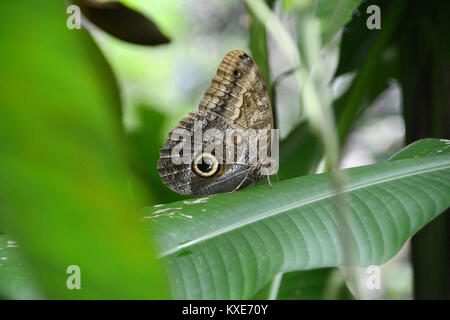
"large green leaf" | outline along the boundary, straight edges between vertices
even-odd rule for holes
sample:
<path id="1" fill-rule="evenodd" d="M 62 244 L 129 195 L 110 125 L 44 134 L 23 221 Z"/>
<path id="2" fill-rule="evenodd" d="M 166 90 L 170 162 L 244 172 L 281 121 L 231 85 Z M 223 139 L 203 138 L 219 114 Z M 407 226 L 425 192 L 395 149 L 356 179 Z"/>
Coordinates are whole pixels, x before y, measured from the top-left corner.
<path id="1" fill-rule="evenodd" d="M 0 5 L 0 40 L 2 44 L 0 59 L 3 80 L 0 85 L 0 219 L 9 241 L 16 240 L 19 247 L 9 247 L 2 236 L 0 257 L 11 261 L 0 266 L 1 294 L 14 298 L 28 298 L 28 288 L 16 288 L 26 284 L 27 275 L 21 276 L 19 265 L 14 263 L 21 254 L 24 258 L 23 264 L 40 288 L 44 297 L 78 299 L 101 298 L 127 299 L 162 298 L 167 297 L 163 278 L 153 252 L 153 248 L 139 220 L 140 192 L 127 165 L 119 114 L 120 102 L 113 75 L 100 51 L 85 30 L 69 30 L 66 26 L 66 5 L 61 1 L 2 1 Z M 65 272 L 71 264 L 81 268 L 81 290 L 69 290 L 65 283 L 69 275 Z"/>
<path id="2" fill-rule="evenodd" d="M 286 299 L 351 299 L 352 295 L 346 286 L 340 270 L 333 268 L 323 268 L 314 270 L 290 272 L 276 276 L 274 281 L 279 281 L 277 288 L 273 288 L 273 282 L 271 282 L 257 294 L 257 298 L 265 299 L 269 298 Z M 446 144 L 446 140 L 430 139 L 425 139 L 411 145 L 407 148 L 402 150 L 390 158 L 390 160 L 397 160 L 430 156 L 439 154 L 441 152 L 450 152 L 450 145 Z"/>
<path id="3" fill-rule="evenodd" d="M 450 143 L 444 140 L 431 156 L 401 160 L 342 170 L 348 181 L 343 188 L 347 210 L 345 225 L 348 229 L 345 240 L 350 239 L 353 248 L 358 248 L 353 254 L 354 261 L 344 261 L 344 246 L 340 224 L 335 208 L 336 192 L 331 184 L 329 174 L 321 174 L 291 179 L 275 184 L 272 189 L 262 186 L 233 193 L 170 204 L 147 209 L 143 218 L 151 232 L 156 235 L 160 248 L 160 256 L 164 259 L 171 282 L 173 298 L 224 298 L 239 299 L 251 297 L 278 273 L 299 270 L 304 270 L 353 263 L 360 265 L 380 264 L 391 258 L 411 236 L 450 205 L 450 155 L 444 147 Z M 421 148 L 427 148 L 430 141 L 421 141 Z"/>

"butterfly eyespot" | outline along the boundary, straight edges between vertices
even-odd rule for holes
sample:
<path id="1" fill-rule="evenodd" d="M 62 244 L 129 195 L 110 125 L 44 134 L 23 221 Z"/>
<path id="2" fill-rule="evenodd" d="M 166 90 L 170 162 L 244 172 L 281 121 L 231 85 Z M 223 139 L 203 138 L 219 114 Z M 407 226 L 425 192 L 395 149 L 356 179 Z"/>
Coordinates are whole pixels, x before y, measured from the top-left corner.
<path id="1" fill-rule="evenodd" d="M 235 69 L 233 72 L 234 76 L 236 76 L 238 79 L 241 75 L 241 72 L 239 70 Z"/>
<path id="2" fill-rule="evenodd" d="M 217 173 L 219 170 L 219 165 L 218 161 L 216 157 L 210 153 L 202 153 L 195 157 L 195 158 L 192 165 L 192 169 L 196 175 L 203 177 L 210 177 Z"/>

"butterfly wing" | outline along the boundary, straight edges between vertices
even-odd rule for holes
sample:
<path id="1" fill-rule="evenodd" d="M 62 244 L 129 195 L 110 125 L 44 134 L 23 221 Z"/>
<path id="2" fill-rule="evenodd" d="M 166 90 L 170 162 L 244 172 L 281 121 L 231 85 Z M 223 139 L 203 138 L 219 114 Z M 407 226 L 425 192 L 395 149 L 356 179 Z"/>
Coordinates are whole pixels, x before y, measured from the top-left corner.
<path id="1" fill-rule="evenodd" d="M 192 112 L 177 125 L 172 131 L 160 152 L 160 158 L 158 162 L 158 171 L 164 183 L 174 191 L 186 195 L 209 195 L 226 192 L 231 192 L 237 189 L 242 188 L 261 178 L 259 173 L 260 168 L 250 161 L 250 154 L 255 154 L 256 146 L 254 142 L 248 143 L 245 147 L 240 161 L 228 162 L 213 152 L 212 156 L 222 162 L 216 167 L 214 175 L 207 175 L 199 174 L 196 160 L 211 143 L 207 138 L 200 142 L 195 140 L 195 133 L 199 128 L 203 134 L 210 129 L 217 129 L 224 134 L 226 130 L 234 130 L 245 134 L 253 129 L 273 129 L 273 118 L 269 94 L 263 77 L 255 62 L 244 51 L 234 50 L 227 54 L 218 68 L 216 74 L 199 105 L 199 110 Z M 194 147 L 190 148 L 180 148 L 180 141 L 178 132 L 183 131 L 186 137 L 185 144 Z M 185 160 L 180 163 L 180 151 Z M 270 146 L 270 134 L 267 141 Z M 224 143 L 226 148 L 227 142 L 222 138 Z"/>
<path id="2" fill-rule="evenodd" d="M 233 50 L 226 55 L 217 70 L 216 74 L 199 105 L 199 110 L 206 110 L 220 114 L 243 129 L 273 129 L 273 117 L 271 104 L 268 90 L 264 79 L 258 67 L 252 58 L 244 52 L 239 50 Z"/>
<path id="3" fill-rule="evenodd" d="M 219 161 L 217 170 L 213 175 L 205 177 L 198 174 L 193 168 L 194 160 L 214 143 L 214 138 L 227 130 L 234 130 L 233 125 L 220 115 L 213 113 L 201 110 L 192 112 L 180 122 L 171 132 L 160 152 L 160 158 L 158 162 L 157 169 L 164 184 L 174 191 L 184 195 L 191 195 L 202 196 L 234 191 L 238 186 L 243 187 L 248 185 L 256 178 L 253 173 L 249 169 L 248 161 L 237 161 L 233 163 L 229 163 L 223 160 L 227 155 L 220 156 L 214 151 L 209 150 Z M 220 128 L 215 137 L 210 134 L 203 134 L 201 142 L 197 141 L 195 131 L 200 129 L 202 133 L 214 132 L 215 128 Z"/>

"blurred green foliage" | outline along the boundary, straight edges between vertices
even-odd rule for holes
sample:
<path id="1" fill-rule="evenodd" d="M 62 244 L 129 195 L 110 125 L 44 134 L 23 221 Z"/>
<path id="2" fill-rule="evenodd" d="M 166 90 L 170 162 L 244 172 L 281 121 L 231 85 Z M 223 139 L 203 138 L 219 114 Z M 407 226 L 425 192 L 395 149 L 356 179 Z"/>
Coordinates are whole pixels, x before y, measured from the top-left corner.
<path id="1" fill-rule="evenodd" d="M 312 174 L 320 170 L 324 152 L 321 141 L 301 111 L 300 100 L 292 85 L 293 76 L 276 77 L 299 67 L 290 65 L 265 24 L 241 1 L 121 0 L 123 4 L 147 16 L 172 40 L 168 45 L 149 47 L 126 43 L 92 26 L 87 30 L 67 30 L 66 25 L 66 5 L 61 2 L 1 2 L 0 29 L 2 79 L 0 87 L 0 231 L 8 234 L 0 236 L 0 255 L 7 258 L 0 268 L 0 296 L 7 298 L 164 298 L 168 297 L 165 277 L 154 254 L 155 249 L 139 220 L 141 207 L 186 199 L 163 186 L 156 169 L 159 151 L 169 131 L 188 111 L 195 109 L 221 58 L 231 49 L 241 49 L 249 52 L 257 62 L 270 88 L 277 125 L 282 131 L 279 180 Z M 432 60 L 434 73 L 427 81 L 427 93 L 432 91 L 434 109 L 429 125 L 434 136 L 446 137 L 446 84 L 440 72 L 448 66 L 448 50 L 440 48 L 437 33 L 448 23 L 441 14 L 436 25 L 432 24 L 431 4 L 416 4 L 408 8 L 406 1 L 372 1 L 382 8 L 382 30 L 369 30 L 365 27 L 367 2 L 357 0 L 287 0 L 279 1 L 267 0 L 265 4 L 282 19 L 303 59 L 316 49 L 321 49 L 307 68 L 323 70 L 316 84 L 325 101 L 343 77 L 351 80 L 333 96 L 332 103 L 340 146 L 348 147 L 351 134 L 368 124 L 364 117 L 383 94 L 392 89 L 392 79 L 399 81 L 406 107 L 408 141 L 416 129 L 426 136 L 416 115 L 421 106 L 412 107 L 420 73 L 405 65 Z M 350 298 L 345 285 L 329 285 L 330 275 L 341 274 L 335 268 L 287 273 L 283 275 L 277 298 L 288 299 Z M 67 291 L 65 268 L 72 264 L 80 265 L 83 275 L 83 291 Z M 407 36 L 418 30 L 426 41 L 420 47 L 433 48 L 424 60 L 409 53 L 417 51 L 412 38 L 398 36 L 400 26 Z M 371 151 L 380 162 L 401 146 L 402 140 L 380 150 Z M 314 21 L 320 28 L 317 39 L 304 32 L 305 21 Z M 404 24 L 409 15 L 415 16 L 420 23 Z M 402 295 L 388 288 L 386 297 L 397 297 Z M 271 283 L 258 294 L 266 298 Z M 442 272 L 436 282 L 445 283 Z M 407 150 L 415 154 L 414 145 Z M 420 70 L 429 70 L 424 64 Z"/>
<path id="2" fill-rule="evenodd" d="M 65 5 L 61 2 L 14 2 L 6 1 L 1 3 L 0 36 L 3 46 L 0 55 L 2 77 L 6 80 L 0 82 L 0 179 L 1 219 L 4 229 L 17 242 L 27 264 L 46 298 L 90 299 L 95 298 L 128 299 L 155 299 L 168 297 L 163 277 L 153 253 L 153 248 L 139 220 L 139 209 L 142 205 L 140 188 L 127 166 L 125 143 L 120 118 L 120 101 L 114 76 L 99 50 L 86 31 L 70 30 L 66 27 Z M 71 265 L 79 266 L 82 273 L 82 290 L 68 290 L 66 269 Z M 13 282 L 7 278 L 16 276 L 13 270 L 1 267 L 3 292 L 11 285 L 12 297 L 18 297 Z"/>

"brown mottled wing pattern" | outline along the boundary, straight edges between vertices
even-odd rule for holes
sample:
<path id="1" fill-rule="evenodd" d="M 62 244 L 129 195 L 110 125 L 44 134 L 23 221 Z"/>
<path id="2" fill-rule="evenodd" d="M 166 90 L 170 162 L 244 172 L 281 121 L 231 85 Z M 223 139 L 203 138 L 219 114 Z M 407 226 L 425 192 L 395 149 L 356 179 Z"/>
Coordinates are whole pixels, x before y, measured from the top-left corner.
<path id="1" fill-rule="evenodd" d="M 187 195 L 210 195 L 225 192 L 230 192 L 248 185 L 252 182 L 260 179 L 260 165 L 257 166 L 241 162 L 221 164 L 217 174 L 207 178 L 196 175 L 193 171 L 192 163 L 175 163 L 173 159 L 178 156 L 172 152 L 179 143 L 178 139 L 173 139 L 172 134 L 175 130 L 183 130 L 189 134 L 188 145 L 195 145 L 194 132 L 194 124 L 200 121 L 202 132 L 215 127 L 223 132 L 228 129 L 243 131 L 250 129 L 273 129 L 273 118 L 269 95 L 265 81 L 255 62 L 244 51 L 234 50 L 227 54 L 218 68 L 216 74 L 204 95 L 199 105 L 199 110 L 193 111 L 179 123 L 169 135 L 168 139 L 160 151 L 160 156 L 157 169 L 165 185 L 176 192 Z M 192 149 L 187 150 L 192 159 L 199 153 Z M 209 142 L 202 142 L 202 151 Z M 247 148 L 257 148 L 253 144 Z M 270 146 L 270 133 L 268 139 Z"/>
<path id="2" fill-rule="evenodd" d="M 244 52 L 239 50 L 233 50 L 226 55 L 217 70 L 216 74 L 199 105 L 199 110 L 205 110 L 215 112 L 221 114 L 234 123 L 245 129 L 269 129 L 273 128 L 273 120 L 271 103 L 267 87 L 263 77 L 259 69 L 253 59 Z"/>
<path id="3" fill-rule="evenodd" d="M 203 133 L 209 129 L 219 127 L 223 130 L 232 129 L 232 126 L 227 122 L 225 118 L 215 113 L 197 110 L 189 113 L 187 117 L 183 118 L 177 126 L 173 129 L 164 145 L 160 151 L 160 157 L 157 168 L 162 181 L 171 189 L 181 194 L 188 195 L 208 195 L 232 191 L 235 189 L 237 184 L 245 178 L 248 170 L 248 165 L 238 164 L 223 164 L 223 168 L 222 173 L 211 178 L 206 179 L 198 176 L 193 173 L 191 164 L 182 163 L 178 164 L 174 164 L 172 151 L 179 141 L 171 139 L 172 132 L 176 130 L 184 130 L 190 134 L 187 143 L 191 146 L 195 146 L 194 131 L 194 122 L 200 121 Z M 194 150 L 189 150 L 192 158 L 196 156 Z M 243 186 L 249 185 L 252 181 L 248 180 Z M 203 142 L 202 149 L 209 143 Z M 256 179 L 252 173 L 249 177 Z"/>

